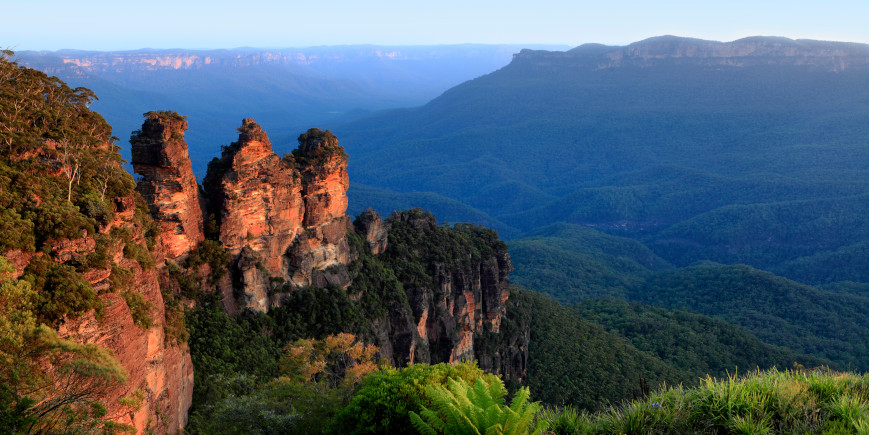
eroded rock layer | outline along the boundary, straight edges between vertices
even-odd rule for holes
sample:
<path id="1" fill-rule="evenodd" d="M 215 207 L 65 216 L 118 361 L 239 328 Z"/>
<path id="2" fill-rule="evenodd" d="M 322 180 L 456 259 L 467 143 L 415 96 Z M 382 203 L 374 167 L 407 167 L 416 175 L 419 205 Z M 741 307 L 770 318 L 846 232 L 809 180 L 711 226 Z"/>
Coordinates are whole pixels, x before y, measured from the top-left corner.
<path id="1" fill-rule="evenodd" d="M 192 170 L 187 146 L 184 140 L 184 133 L 188 125 L 186 120 L 173 112 L 150 112 L 141 129 L 131 136 L 132 163 L 135 172 L 141 176 L 137 184 L 137 189 L 147 201 L 151 209 L 152 216 L 161 228 L 161 242 L 166 258 L 176 259 L 186 254 L 204 239 L 202 207 L 202 201 L 199 195 L 197 182 Z"/>
<path id="2" fill-rule="evenodd" d="M 251 119 L 244 119 L 236 142 L 224 147 L 220 158 L 212 160 L 203 184 L 214 238 L 230 253 L 230 277 L 220 286 L 230 313 L 244 308 L 264 312 L 287 303 L 293 291 L 300 288 L 335 286 L 353 290 L 349 296 L 358 300 L 373 290 L 383 311 L 367 319 L 370 339 L 381 348 L 382 355 L 397 367 L 410 363 L 438 363 L 477 359 L 485 370 L 504 374 L 507 379 L 522 379 L 526 367 L 528 336 L 520 331 L 508 338 L 499 335 L 509 293 L 507 276 L 513 268 L 506 247 L 493 230 L 461 223 L 452 228 L 439 225 L 433 215 L 418 209 L 393 214 L 385 223 L 373 209 L 362 214 L 353 225 L 346 215 L 348 182 L 347 157 L 332 133 L 313 128 L 299 137 L 299 148 L 281 158 L 273 152 L 268 135 Z M 347 266 L 364 256 L 395 272 L 393 292 L 385 292 L 373 278 L 364 291 L 360 285 L 349 288 L 353 278 Z M 139 157 L 135 160 L 147 170 L 173 165 L 190 167 L 187 155 L 178 154 Z M 347 231 L 355 231 L 360 240 L 351 253 Z M 164 233 L 184 227 L 163 224 Z M 152 210 L 164 210 L 169 207 L 152 204 Z M 354 276 L 363 280 L 356 265 Z M 165 147 L 151 147 L 156 152 L 163 152 Z M 161 195 L 150 195 L 148 200 L 159 199 Z"/>
<path id="3" fill-rule="evenodd" d="M 101 394 L 107 410 L 107 416 L 120 423 L 132 425 L 138 433 L 179 433 L 187 423 L 187 414 L 191 404 L 194 378 L 192 361 L 187 345 L 166 336 L 164 326 L 167 321 L 157 270 L 150 262 L 127 258 L 131 245 L 147 253 L 146 229 L 135 217 L 135 198 L 129 197 L 115 199 L 115 219 L 98 231 L 104 236 L 120 230 L 129 235 L 129 239 L 111 244 L 107 249 L 107 256 L 112 259 L 112 266 L 87 272 L 84 277 L 95 291 L 99 292 L 104 312 L 98 317 L 92 312 L 76 318 L 67 318 L 58 331 L 62 337 L 81 343 L 95 344 L 110 350 L 128 374 L 127 382 L 112 386 Z M 145 311 L 134 314 L 124 295 L 141 295 L 141 303 Z M 162 262 L 164 257 L 160 244 L 156 244 L 150 254 L 154 263 Z M 131 407 L 118 401 L 123 398 L 141 399 L 141 406 Z M 87 236 L 78 240 L 83 245 L 92 244 L 93 239 Z M 135 323 L 144 316 L 151 320 L 148 324 Z M 87 250 L 74 254 L 81 257 Z"/>

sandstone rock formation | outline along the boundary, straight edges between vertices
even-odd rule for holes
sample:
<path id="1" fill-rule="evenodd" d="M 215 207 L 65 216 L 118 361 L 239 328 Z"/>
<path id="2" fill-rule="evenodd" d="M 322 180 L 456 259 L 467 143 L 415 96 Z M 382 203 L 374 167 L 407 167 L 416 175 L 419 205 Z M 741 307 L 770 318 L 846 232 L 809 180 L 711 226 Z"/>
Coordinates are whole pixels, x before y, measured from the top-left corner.
<path id="1" fill-rule="evenodd" d="M 186 254 L 204 239 L 202 205 L 197 182 L 192 171 L 187 146 L 184 140 L 184 133 L 188 125 L 186 120 L 173 112 L 150 112 L 140 131 L 135 132 L 131 139 L 132 151 L 132 163 L 135 172 L 141 176 L 136 187 L 150 206 L 152 215 L 161 229 L 161 240 L 166 258 L 177 259 Z"/>
<path id="2" fill-rule="evenodd" d="M 362 212 L 354 224 L 355 230 L 363 236 L 366 241 L 369 252 L 375 255 L 382 253 L 386 250 L 388 241 L 388 229 L 377 212 L 370 208 Z"/>
<path id="3" fill-rule="evenodd" d="M 212 203 L 211 207 L 220 225 L 219 241 L 234 257 L 233 268 L 237 279 L 236 292 L 244 296 L 242 303 L 245 307 L 264 312 L 271 306 L 281 304 L 280 293 L 274 294 L 286 284 L 292 287 L 334 285 L 347 286 L 349 278 L 344 267 L 349 262 L 347 241 L 345 237 L 348 220 L 346 216 L 348 179 L 346 155 L 331 133 L 313 129 L 299 137 L 300 147 L 291 155 L 280 158 L 272 151 L 268 136 L 252 119 L 244 119 L 238 141 L 225 148 L 220 158 L 211 163 L 203 185 Z"/>
<path id="4" fill-rule="evenodd" d="M 375 256 L 385 263 L 415 263 L 424 266 L 429 277 L 423 280 L 407 277 L 396 290 L 405 294 L 395 301 L 380 300 L 386 310 L 368 319 L 369 338 L 382 349 L 382 355 L 398 367 L 410 363 L 433 363 L 477 359 L 485 370 L 506 374 L 506 379 L 522 379 L 527 357 L 528 331 L 512 331 L 510 337 L 499 335 L 508 296 L 508 275 L 512 269 L 506 246 L 491 229 L 460 225 L 452 229 L 440 226 L 432 215 L 419 209 L 394 214 L 385 223 L 373 209 L 362 214 L 353 225 L 346 215 L 348 182 L 347 157 L 332 133 L 313 128 L 299 137 L 299 148 L 281 158 L 273 152 L 268 135 L 251 119 L 244 119 L 236 142 L 224 147 L 220 158 L 212 161 L 202 186 L 219 241 L 232 257 L 228 266 L 231 277 L 221 289 L 230 313 L 243 308 L 263 312 L 286 303 L 291 292 L 301 287 L 350 286 L 352 278 L 347 266 L 360 255 Z M 171 187 L 181 185 L 179 178 L 159 177 L 173 167 L 190 167 L 185 153 L 171 152 L 172 131 L 183 131 L 182 124 L 174 124 L 158 117 L 149 119 L 136 139 L 136 168 L 143 176 L 139 190 L 147 195 L 154 216 L 163 230 L 164 249 L 176 253 L 185 241 L 203 240 L 202 230 L 193 236 L 186 233 L 189 208 L 180 207 L 193 201 L 177 192 L 175 202 L 160 198 L 171 198 Z M 415 240 L 413 247 L 392 252 L 392 236 Z M 355 231 L 364 242 L 351 252 L 346 231 Z M 149 125 L 155 121 L 162 129 Z"/>

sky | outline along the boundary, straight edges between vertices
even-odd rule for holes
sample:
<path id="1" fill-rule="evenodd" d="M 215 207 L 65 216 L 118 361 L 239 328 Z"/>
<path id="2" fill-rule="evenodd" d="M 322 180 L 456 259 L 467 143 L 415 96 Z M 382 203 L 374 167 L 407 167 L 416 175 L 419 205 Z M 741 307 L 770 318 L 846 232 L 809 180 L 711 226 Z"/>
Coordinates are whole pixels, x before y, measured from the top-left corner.
<path id="1" fill-rule="evenodd" d="M 555 44 L 573 46 L 589 43 L 621 45 L 664 34 L 722 41 L 757 35 L 858 42 L 868 43 L 870 12 L 867 0 L 665 0 L 651 1 L 629 0 L 330 0 L 313 1 L 245 0 L 154 0 L 135 2 L 124 0 L 21 0 L 7 2 L 3 7 L 4 20 L 0 30 L 0 47 L 16 50 L 44 50 L 75 49 L 108 51 L 147 48 L 172 48 L 203 49 L 247 47 L 265 48 L 365 44 L 388 45 L 426 45 L 472 43 L 499 44 Z"/>

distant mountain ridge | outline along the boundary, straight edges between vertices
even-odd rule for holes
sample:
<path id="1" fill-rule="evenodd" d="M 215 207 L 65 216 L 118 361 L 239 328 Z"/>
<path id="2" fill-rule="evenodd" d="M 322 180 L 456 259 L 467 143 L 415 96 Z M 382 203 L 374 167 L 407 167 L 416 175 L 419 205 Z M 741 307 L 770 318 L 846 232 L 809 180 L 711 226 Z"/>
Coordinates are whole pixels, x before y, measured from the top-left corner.
<path id="1" fill-rule="evenodd" d="M 101 98 L 91 107 L 103 115 L 115 129 L 115 136 L 126 139 L 129 132 L 138 128 L 142 113 L 158 108 L 175 110 L 187 114 L 190 125 L 187 136 L 194 171 L 198 177 L 203 177 L 209 159 L 217 152 L 231 130 L 220 131 L 221 126 L 233 125 L 245 117 L 253 117 L 269 131 L 280 150 L 288 152 L 294 148 L 297 135 L 314 124 L 326 128 L 340 119 L 355 119 L 374 111 L 423 104 L 451 87 L 504 66 L 524 46 L 463 44 L 436 46 L 390 46 L 356 45 L 277 49 L 243 48 L 223 50 L 151 49 L 110 52 L 63 50 L 51 52 L 23 51 L 15 54 L 19 63 L 65 80 L 74 87 L 83 86 L 93 90 Z M 125 146 L 121 153 L 129 160 L 129 152 Z M 559 48 L 553 45 L 538 48 Z"/>
<path id="2" fill-rule="evenodd" d="M 346 45 L 299 48 L 281 48 L 269 49 L 246 47 L 231 49 L 196 50 L 186 49 L 147 49 L 116 51 L 64 50 L 19 52 L 21 56 L 29 59 L 36 56 L 47 56 L 56 58 L 63 65 L 73 65 L 87 71 L 117 71 L 140 69 L 190 69 L 213 66 L 298 65 L 309 65 L 346 63 L 375 59 L 393 61 L 447 60 L 476 57 L 503 57 L 519 49 L 520 45 L 498 45 L 460 44 L 456 45 L 413 46 Z"/>
<path id="3" fill-rule="evenodd" d="M 385 113 L 334 127 L 352 158 L 351 176 L 361 184 L 402 193 L 427 192 L 457 200 L 512 228 L 508 238 L 559 222 L 583 225 L 640 241 L 676 267 L 703 260 L 747 264 L 815 284 L 867 278 L 865 251 L 845 248 L 867 241 L 868 45 L 753 36 L 729 43 L 668 36 L 652 38 L 622 47 L 584 45 L 565 52 L 523 50 L 504 68 L 454 87 L 424 106 Z M 831 258 L 853 266 L 831 269 Z"/>
<path id="4" fill-rule="evenodd" d="M 857 66 L 867 65 L 867 44 L 810 40 L 793 40 L 789 38 L 753 36 L 729 42 L 721 42 L 667 35 L 650 38 L 621 47 L 596 44 L 585 44 L 564 52 L 543 51 L 525 49 L 513 57 L 517 62 L 545 63 L 560 60 L 595 60 L 594 68 L 614 68 L 628 65 L 649 66 L 656 60 L 668 59 L 681 61 L 734 67 L 764 64 L 784 64 L 816 66 L 832 71 L 840 71 Z"/>

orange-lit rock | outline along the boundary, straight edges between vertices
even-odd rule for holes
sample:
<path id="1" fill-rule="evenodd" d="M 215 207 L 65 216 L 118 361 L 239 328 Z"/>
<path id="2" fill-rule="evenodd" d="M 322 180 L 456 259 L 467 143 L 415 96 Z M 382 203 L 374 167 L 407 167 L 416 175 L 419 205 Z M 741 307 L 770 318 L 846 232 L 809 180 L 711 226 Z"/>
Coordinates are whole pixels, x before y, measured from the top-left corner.
<path id="1" fill-rule="evenodd" d="M 184 140 L 184 132 L 187 128 L 187 121 L 173 112 L 150 112 L 140 131 L 135 133 L 131 139 L 132 151 L 132 162 L 135 172 L 141 176 L 136 188 L 148 202 L 152 214 L 161 229 L 161 243 L 167 258 L 176 259 L 185 255 L 204 239 L 202 207 L 202 201 L 199 195 L 197 182 L 192 171 L 187 146 Z"/>
<path id="2" fill-rule="evenodd" d="M 128 373 L 128 381 L 109 390 L 100 398 L 107 409 L 107 416 L 118 422 L 133 425 L 138 433 L 151 433 L 160 434 L 181 432 L 187 421 L 187 413 L 191 405 L 193 382 L 193 367 L 187 345 L 175 343 L 165 337 L 163 327 L 165 320 L 164 304 L 156 269 L 143 270 L 135 260 L 123 256 L 124 243 L 109 246 L 109 254 L 119 268 L 132 272 L 131 279 L 122 285 L 110 288 L 111 270 L 91 269 L 83 275 L 99 293 L 105 311 L 99 319 L 91 312 L 74 319 L 68 319 L 58 328 L 61 336 L 79 342 L 96 344 L 110 350 Z M 135 325 L 127 305 L 121 295 L 127 291 L 140 293 L 150 305 L 149 317 L 153 320 L 153 326 L 143 329 Z M 143 228 L 132 221 L 132 213 L 127 213 L 123 206 L 127 201 L 116 201 L 116 219 L 108 226 L 126 228 L 133 237 L 130 242 L 145 246 Z M 131 409 L 118 403 L 118 399 L 135 395 L 138 390 L 143 394 L 142 407 Z M 163 254 L 159 244 L 153 254 L 157 262 L 162 262 Z"/>
<path id="3" fill-rule="evenodd" d="M 300 147 L 291 155 L 280 158 L 273 152 L 267 134 L 251 119 L 244 119 L 238 141 L 225 148 L 220 159 L 210 164 L 204 187 L 220 224 L 219 240 L 234 257 L 233 268 L 245 299 L 242 306 L 261 311 L 282 303 L 280 290 L 283 285 L 299 286 L 349 285 L 349 278 L 344 267 L 349 261 L 349 249 L 345 235 L 348 222 L 346 215 L 348 179 L 346 155 L 331 133 L 313 129 L 299 137 Z"/>

